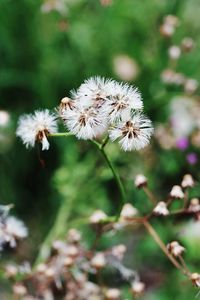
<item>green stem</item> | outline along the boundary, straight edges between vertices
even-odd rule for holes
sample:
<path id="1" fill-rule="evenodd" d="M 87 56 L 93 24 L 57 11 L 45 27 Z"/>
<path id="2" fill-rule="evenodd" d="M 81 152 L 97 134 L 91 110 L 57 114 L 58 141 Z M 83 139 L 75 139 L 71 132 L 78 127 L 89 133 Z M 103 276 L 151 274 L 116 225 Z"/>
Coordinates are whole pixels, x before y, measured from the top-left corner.
<path id="1" fill-rule="evenodd" d="M 58 238 L 64 235 L 67 230 L 65 225 L 67 224 L 67 220 L 69 219 L 71 211 L 73 204 L 74 198 L 73 196 L 71 197 L 67 197 L 65 200 L 64 198 L 62 203 L 61 203 L 57 213 L 57 215 L 52 228 L 50 230 L 42 244 L 38 255 L 34 264 L 34 266 L 36 266 L 40 263 L 45 261 L 48 257 L 50 253 L 51 246 L 54 239 Z"/>
<path id="2" fill-rule="evenodd" d="M 104 158 L 111 171 L 112 172 L 115 179 L 121 195 L 121 199 L 122 205 L 126 202 L 126 195 L 125 190 L 120 177 L 119 174 L 112 163 L 104 149 L 104 148 L 107 143 L 108 139 L 106 138 L 105 142 L 102 144 L 94 140 L 91 140 L 92 143 L 96 145 Z"/>
<path id="3" fill-rule="evenodd" d="M 47 136 L 52 137 L 61 137 L 65 136 L 66 137 L 71 136 L 75 136 L 71 133 L 69 132 L 66 132 L 62 133 L 58 133 L 50 134 Z"/>

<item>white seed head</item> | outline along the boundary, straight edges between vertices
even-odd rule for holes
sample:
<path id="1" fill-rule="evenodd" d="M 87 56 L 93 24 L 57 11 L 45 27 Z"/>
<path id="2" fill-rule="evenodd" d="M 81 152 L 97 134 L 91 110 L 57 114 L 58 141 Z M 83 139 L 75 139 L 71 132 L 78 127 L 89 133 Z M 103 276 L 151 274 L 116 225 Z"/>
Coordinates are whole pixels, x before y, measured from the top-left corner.
<path id="1" fill-rule="evenodd" d="M 16 130 L 16 135 L 20 137 L 27 148 L 30 147 L 34 147 L 36 141 L 41 142 L 42 144 L 42 150 L 48 150 L 49 148 L 49 143 L 47 139 L 48 134 L 52 134 L 57 132 L 57 124 L 55 115 L 50 113 L 47 109 L 43 111 L 35 111 L 34 114 L 23 115 L 19 118 L 17 132 Z"/>
<path id="2" fill-rule="evenodd" d="M 193 187 L 195 183 L 193 178 L 190 174 L 186 174 L 186 176 L 185 174 L 181 183 L 181 186 L 184 188 L 189 188 Z"/>
<path id="3" fill-rule="evenodd" d="M 176 185 L 174 186 L 173 186 L 171 191 L 170 193 L 170 197 L 172 198 L 179 199 L 183 199 L 184 197 L 184 192 L 183 192 L 181 187 L 177 185 Z"/>
<path id="4" fill-rule="evenodd" d="M 135 182 L 134 182 L 136 187 L 139 188 L 141 188 L 147 185 L 148 180 L 147 179 L 143 174 L 138 174 L 135 178 Z"/>
<path id="5" fill-rule="evenodd" d="M 177 256 L 181 256 L 185 250 L 186 249 L 177 242 L 178 241 L 174 241 L 170 243 L 167 246 L 168 251 L 174 256 L 177 257 Z"/>
<path id="6" fill-rule="evenodd" d="M 140 113 L 135 113 L 131 118 L 126 121 L 119 122 L 117 125 L 112 127 L 113 128 L 109 130 L 109 136 L 112 141 L 119 140 L 119 143 L 124 151 L 140 150 L 141 149 L 148 145 L 149 143 L 150 138 L 153 132 L 153 128 L 150 120 Z"/>
<path id="7" fill-rule="evenodd" d="M 143 104 L 141 96 L 137 88 L 135 88 L 127 84 L 122 84 L 116 83 L 115 86 L 113 93 L 109 99 L 105 104 L 104 108 L 106 113 L 108 113 L 109 117 L 109 121 L 111 124 L 115 122 L 122 121 L 125 119 L 130 118 L 131 115 L 133 111 L 137 110 L 141 110 L 143 108 Z"/>
<path id="8" fill-rule="evenodd" d="M 161 216 L 159 215 L 165 216 L 169 215 L 169 211 L 165 202 L 161 201 L 160 202 L 159 201 L 153 210 L 153 212 L 156 216 L 157 215 Z"/>
<path id="9" fill-rule="evenodd" d="M 99 252 L 100 253 L 96 253 L 94 257 L 91 260 L 91 266 L 97 269 L 101 269 L 101 268 L 105 267 L 106 263 L 105 255 L 103 253 Z"/>
<path id="10" fill-rule="evenodd" d="M 106 221 L 107 216 L 104 212 L 100 210 L 97 210 L 91 215 L 89 220 L 91 224 L 98 224 L 104 221 L 105 219 Z"/>
<path id="11" fill-rule="evenodd" d="M 138 213 L 138 211 L 132 204 L 128 203 L 126 203 L 122 208 L 120 215 L 120 221 L 129 221 L 135 217 Z"/>
<path id="12" fill-rule="evenodd" d="M 66 110 L 63 114 L 63 119 L 65 120 L 65 124 L 69 131 L 73 133 L 78 139 L 82 139 L 87 140 L 96 138 L 104 134 L 107 128 L 107 116 L 103 113 L 102 112 L 97 110 L 93 107 L 85 108 L 79 108 L 77 105 L 76 108 L 72 110 Z"/>
<path id="13" fill-rule="evenodd" d="M 121 293 L 119 289 L 114 288 L 112 289 L 108 289 L 106 292 L 105 297 L 106 295 L 106 300 L 119 300 L 120 298 Z"/>

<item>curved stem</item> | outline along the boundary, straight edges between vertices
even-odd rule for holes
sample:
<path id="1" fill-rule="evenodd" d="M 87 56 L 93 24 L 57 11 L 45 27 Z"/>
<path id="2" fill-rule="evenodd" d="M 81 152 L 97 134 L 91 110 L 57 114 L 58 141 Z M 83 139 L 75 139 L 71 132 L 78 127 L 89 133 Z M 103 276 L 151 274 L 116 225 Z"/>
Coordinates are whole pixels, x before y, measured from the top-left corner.
<path id="1" fill-rule="evenodd" d="M 117 184 L 121 194 L 121 195 L 122 198 L 121 198 L 123 205 L 126 201 L 126 195 L 125 190 L 119 175 L 117 171 L 111 161 L 108 156 L 104 150 L 104 148 L 101 148 L 100 150 L 108 165 L 112 172 Z"/>
<path id="2" fill-rule="evenodd" d="M 179 263 L 168 251 L 165 245 L 158 235 L 157 233 L 152 226 L 148 221 L 144 219 L 143 223 L 149 234 L 151 235 L 154 240 L 159 246 L 164 253 L 169 259 L 175 267 L 183 272 L 184 275 L 185 273 L 185 269 L 184 271 L 182 267 Z"/>

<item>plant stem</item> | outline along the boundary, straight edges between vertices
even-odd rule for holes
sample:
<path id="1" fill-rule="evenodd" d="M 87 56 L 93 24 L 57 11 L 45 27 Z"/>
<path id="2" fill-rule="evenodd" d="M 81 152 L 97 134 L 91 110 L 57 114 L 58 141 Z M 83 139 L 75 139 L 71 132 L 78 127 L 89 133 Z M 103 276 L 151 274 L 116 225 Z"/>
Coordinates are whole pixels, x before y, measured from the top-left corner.
<path id="1" fill-rule="evenodd" d="M 65 136 L 66 137 L 71 136 L 75 136 L 71 133 L 69 132 L 66 132 L 62 133 L 56 133 L 50 134 L 47 136 L 52 137 L 61 137 Z"/>
<path id="2" fill-rule="evenodd" d="M 185 274 L 185 271 L 183 270 L 181 265 L 177 261 L 168 251 L 165 245 L 158 235 L 157 233 L 148 221 L 144 219 L 143 223 L 145 227 L 154 240 L 159 246 L 161 249 L 169 259 L 176 268 L 180 270 Z"/>

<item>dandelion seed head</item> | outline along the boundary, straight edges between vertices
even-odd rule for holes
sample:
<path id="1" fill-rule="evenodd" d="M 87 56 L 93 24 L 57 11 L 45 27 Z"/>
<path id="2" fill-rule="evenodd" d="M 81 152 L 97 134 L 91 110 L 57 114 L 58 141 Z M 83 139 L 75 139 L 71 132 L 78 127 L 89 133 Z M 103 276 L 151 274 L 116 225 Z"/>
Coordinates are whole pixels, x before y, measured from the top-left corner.
<path id="1" fill-rule="evenodd" d="M 34 147 L 36 141 L 41 142 L 42 144 L 42 150 L 48 150 L 49 148 L 49 143 L 47 139 L 47 135 L 51 133 L 56 133 L 57 131 L 57 124 L 55 115 L 50 113 L 47 109 L 43 111 L 35 111 L 35 113 L 21 116 L 18 123 L 18 127 L 16 133 L 16 135 L 20 137 L 27 148 L 30 147 Z"/>
<path id="2" fill-rule="evenodd" d="M 119 122 L 118 126 L 113 126 L 113 127 L 109 132 L 110 139 L 113 141 L 118 140 L 121 147 L 124 151 L 140 150 L 141 149 L 148 145 L 151 136 L 153 132 L 153 128 L 150 120 L 140 113 L 137 113 L 132 116 L 130 120 Z"/>
<path id="3" fill-rule="evenodd" d="M 107 128 L 107 119 L 105 115 L 99 112 L 92 107 L 88 108 L 82 109 L 77 108 L 73 110 L 67 111 L 64 113 L 65 123 L 69 131 L 76 135 L 78 139 L 82 139 L 86 140 L 95 138 L 102 135 L 106 130 Z"/>

